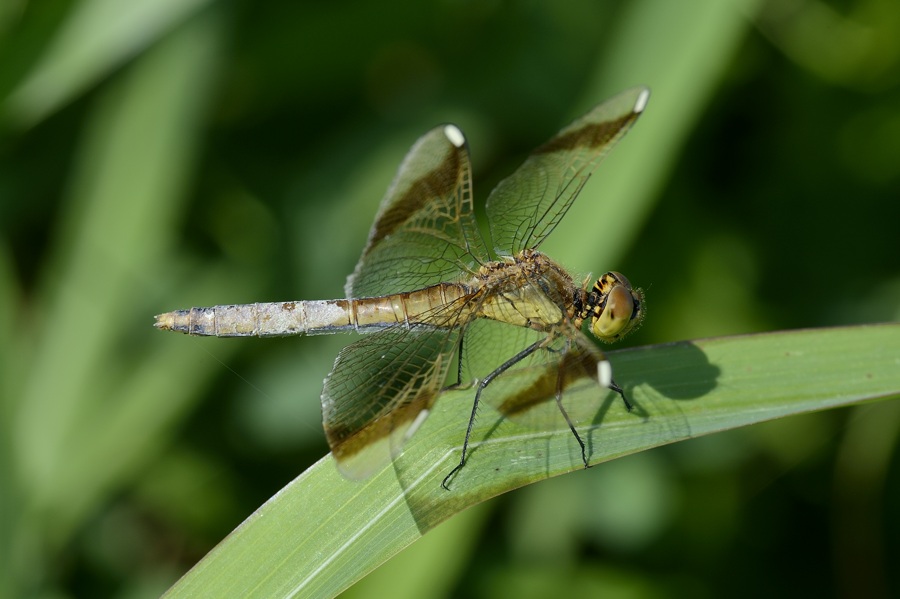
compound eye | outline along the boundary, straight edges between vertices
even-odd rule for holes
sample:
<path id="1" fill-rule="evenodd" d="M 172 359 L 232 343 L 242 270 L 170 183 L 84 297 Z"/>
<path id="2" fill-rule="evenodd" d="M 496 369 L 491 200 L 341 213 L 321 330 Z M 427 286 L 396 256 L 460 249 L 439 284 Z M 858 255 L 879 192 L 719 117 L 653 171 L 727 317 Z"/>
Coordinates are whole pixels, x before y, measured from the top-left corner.
<path id="1" fill-rule="evenodd" d="M 603 310 L 591 320 L 591 329 L 594 335 L 603 341 L 612 341 L 630 329 L 635 309 L 635 298 L 631 290 L 622 285 L 616 285 L 609 292 Z"/>

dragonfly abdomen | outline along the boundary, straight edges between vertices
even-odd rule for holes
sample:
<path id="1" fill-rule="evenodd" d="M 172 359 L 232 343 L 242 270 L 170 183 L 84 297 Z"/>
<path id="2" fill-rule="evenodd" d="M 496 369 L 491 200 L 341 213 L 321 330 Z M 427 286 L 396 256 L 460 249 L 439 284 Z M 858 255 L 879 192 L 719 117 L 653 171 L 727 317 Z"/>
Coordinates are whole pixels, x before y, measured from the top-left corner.
<path id="1" fill-rule="evenodd" d="M 174 311 L 156 316 L 156 327 L 192 335 L 226 337 L 255 336 L 259 337 L 322 334 L 346 331 L 366 332 L 400 324 L 410 325 L 421 324 L 436 326 L 449 326 L 445 310 L 438 309 L 467 294 L 469 290 L 461 284 L 442 283 L 437 285 L 410 292 L 371 298 L 280 302 L 216 306 Z"/>

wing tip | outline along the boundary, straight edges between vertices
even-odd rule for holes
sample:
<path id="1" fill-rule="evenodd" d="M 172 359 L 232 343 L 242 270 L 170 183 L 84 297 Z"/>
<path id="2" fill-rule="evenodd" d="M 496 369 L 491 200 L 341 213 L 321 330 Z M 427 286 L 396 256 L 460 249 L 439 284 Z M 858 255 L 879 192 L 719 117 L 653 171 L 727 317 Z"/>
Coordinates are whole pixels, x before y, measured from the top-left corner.
<path id="1" fill-rule="evenodd" d="M 612 383 L 612 368 L 610 362 L 604 359 L 604 360 L 597 362 L 597 379 L 599 384 L 603 387 L 609 387 Z"/>
<path id="2" fill-rule="evenodd" d="M 449 140 L 451 144 L 458 148 L 465 146 L 465 137 L 461 130 L 456 126 L 452 124 L 445 125 L 443 130 L 445 137 Z"/>
<path id="3" fill-rule="evenodd" d="M 649 100 L 650 94 L 650 89 L 646 87 L 642 87 L 640 92 L 635 102 L 633 109 L 633 113 L 639 114 L 643 112 Z"/>

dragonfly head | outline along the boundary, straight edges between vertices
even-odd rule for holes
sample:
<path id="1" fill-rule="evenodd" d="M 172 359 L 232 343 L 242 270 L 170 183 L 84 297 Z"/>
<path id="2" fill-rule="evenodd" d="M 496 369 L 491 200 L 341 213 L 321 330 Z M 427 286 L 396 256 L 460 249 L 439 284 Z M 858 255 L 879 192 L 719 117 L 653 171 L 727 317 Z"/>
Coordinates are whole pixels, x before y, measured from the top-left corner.
<path id="1" fill-rule="evenodd" d="M 643 293 L 641 289 L 633 289 L 627 278 L 620 273 L 612 271 L 606 273 L 598 279 L 589 295 L 590 331 L 601 341 L 612 342 L 620 339 L 633 330 L 638 328 L 644 316 Z"/>

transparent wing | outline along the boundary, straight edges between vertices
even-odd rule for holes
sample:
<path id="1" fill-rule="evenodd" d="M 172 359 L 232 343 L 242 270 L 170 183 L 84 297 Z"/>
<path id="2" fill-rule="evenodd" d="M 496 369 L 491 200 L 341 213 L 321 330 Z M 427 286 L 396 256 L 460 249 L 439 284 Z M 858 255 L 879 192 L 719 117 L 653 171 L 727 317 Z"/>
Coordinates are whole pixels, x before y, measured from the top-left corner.
<path id="1" fill-rule="evenodd" d="M 450 365 L 456 366 L 455 354 L 461 329 L 398 325 L 369 335 L 343 349 L 339 354 L 324 386 L 322 397 L 324 428 L 334 456 L 341 471 L 350 478 L 363 479 L 388 463 L 423 421 L 444 385 Z M 458 319 L 466 300 L 460 300 L 440 309 L 447 312 L 439 318 L 464 326 Z"/>
<path id="2" fill-rule="evenodd" d="M 432 130 L 419 139 L 407 155 L 381 204 L 363 253 L 345 287 L 347 297 L 366 297 L 383 295 L 420 288 L 443 281 L 459 279 L 460 275 L 477 269 L 478 265 L 487 260 L 487 251 L 473 217 L 471 169 L 468 150 L 462 133 L 454 125 L 445 125 Z"/>
<path id="3" fill-rule="evenodd" d="M 514 255 L 526 248 L 537 248 L 562 218 L 598 164 L 606 154 L 627 131 L 642 111 L 649 96 L 649 90 L 643 86 L 626 91 L 606 101 L 561 131 L 557 135 L 535 150 L 513 174 L 499 183 L 489 196 L 486 207 L 494 249 L 499 255 Z"/>

